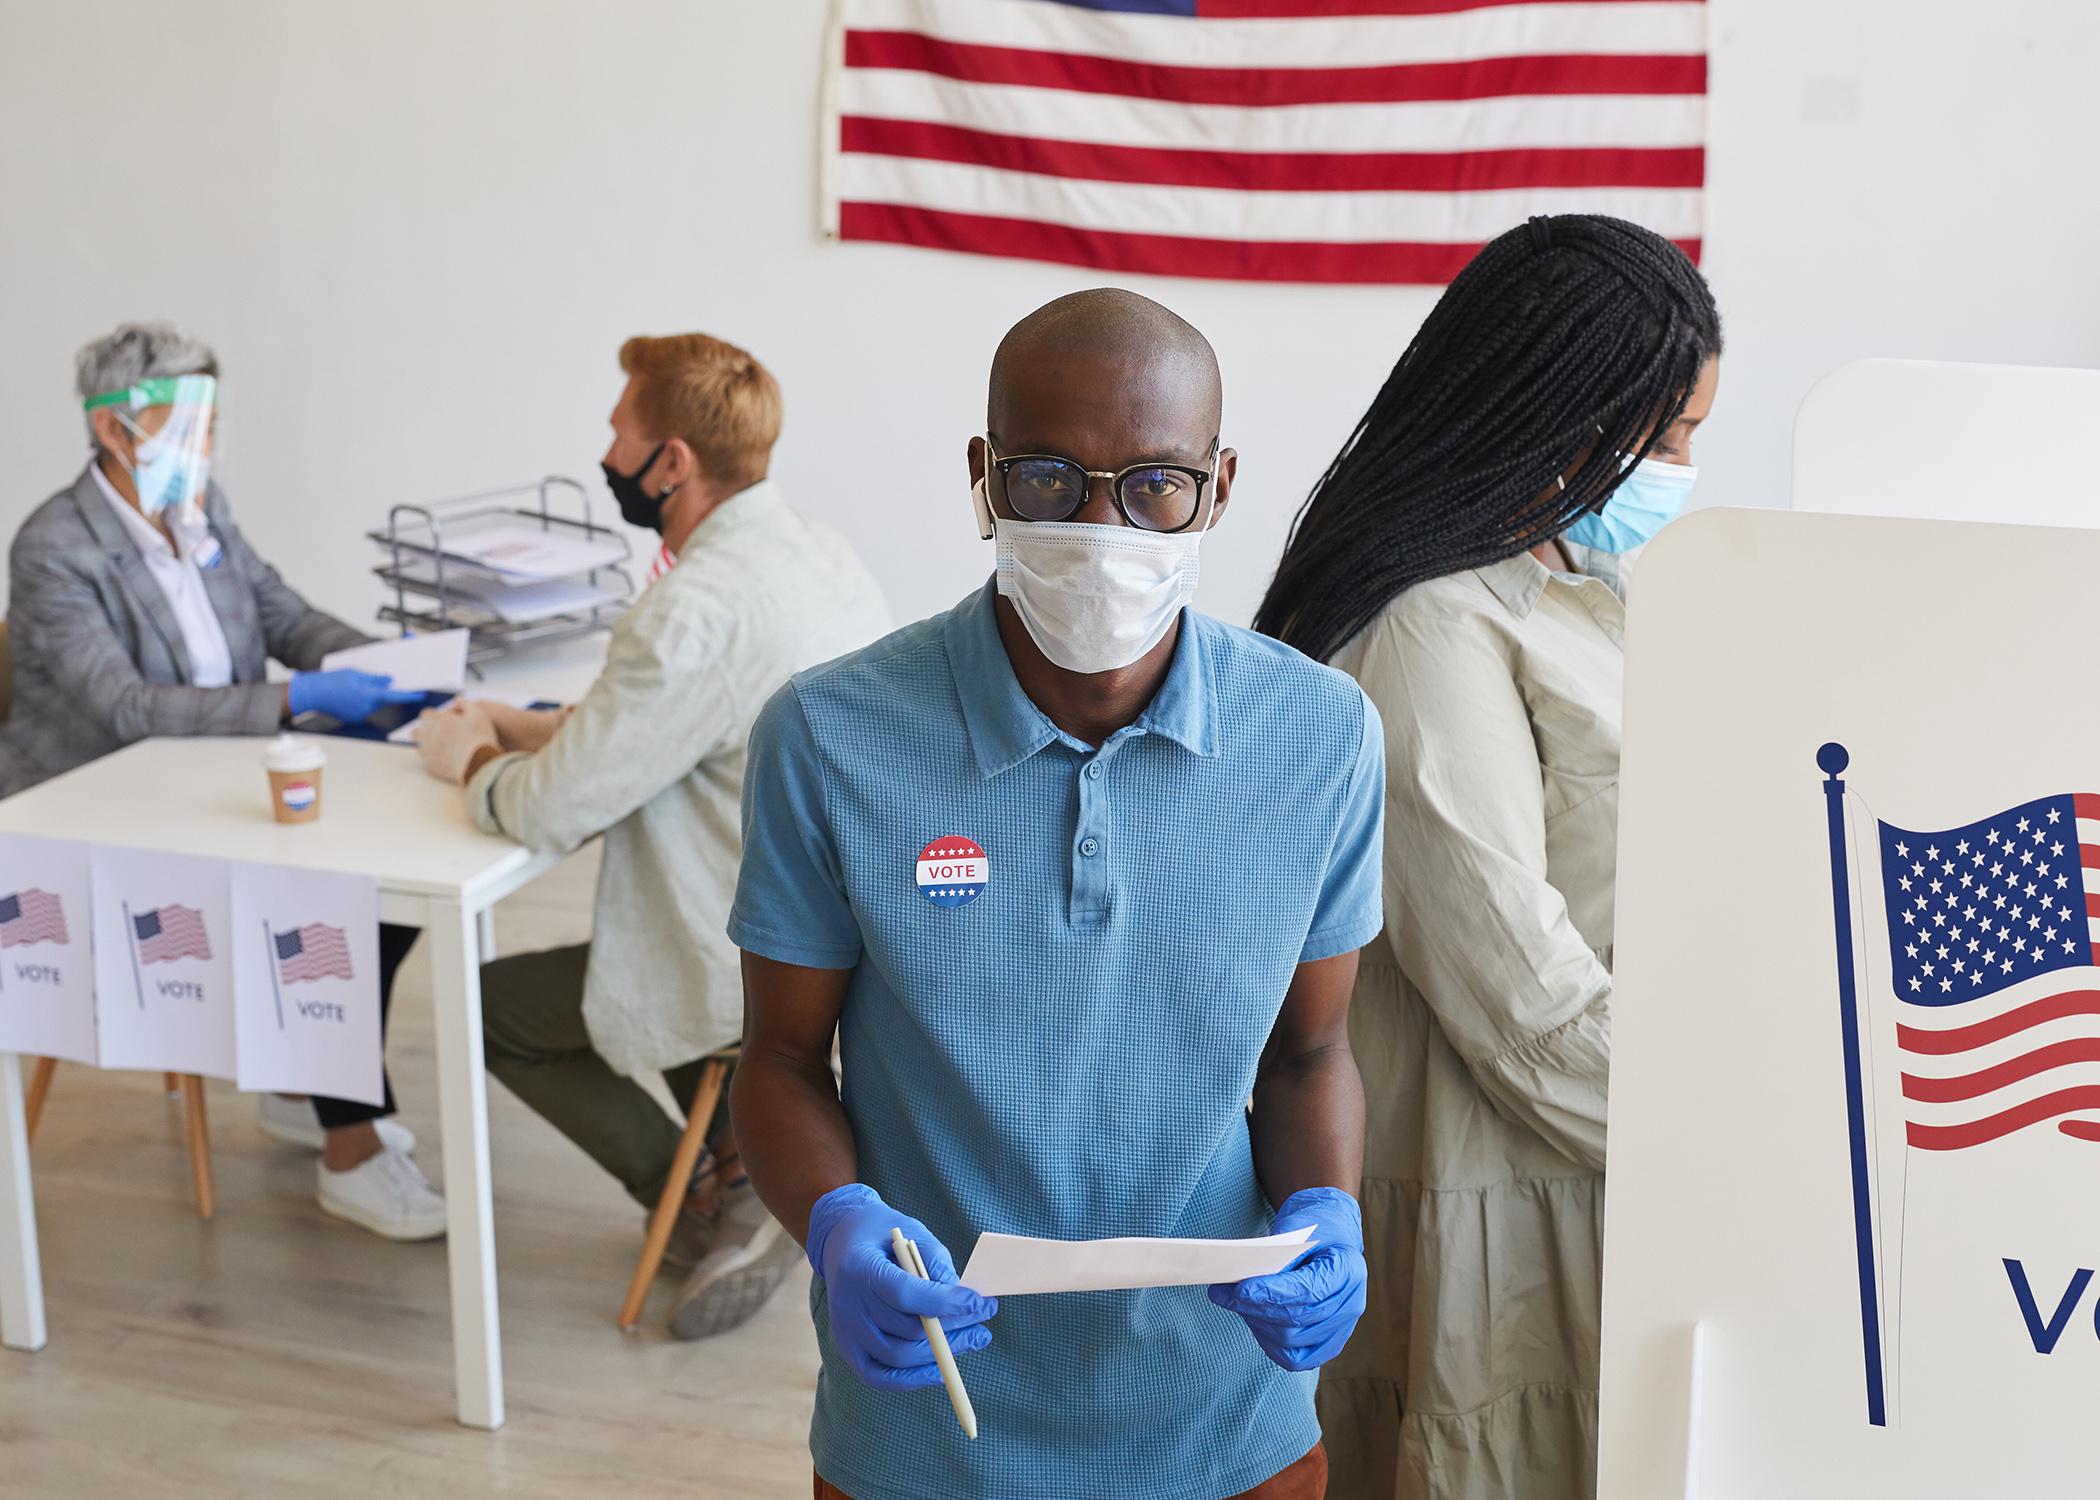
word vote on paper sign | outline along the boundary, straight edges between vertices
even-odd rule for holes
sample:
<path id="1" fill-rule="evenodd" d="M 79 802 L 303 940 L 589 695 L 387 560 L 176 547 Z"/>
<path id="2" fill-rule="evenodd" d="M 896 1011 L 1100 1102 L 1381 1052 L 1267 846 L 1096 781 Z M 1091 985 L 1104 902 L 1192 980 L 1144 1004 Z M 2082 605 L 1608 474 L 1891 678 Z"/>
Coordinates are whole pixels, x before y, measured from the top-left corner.
<path id="1" fill-rule="evenodd" d="M 1707 8 L 1696 0 L 1603 0 L 1577 4 L 1487 0 L 842 0 L 825 89 L 826 229 L 837 237 L 1062 263 L 1120 272 L 1298 282 L 1447 283 L 1485 241 L 1535 215 L 1590 211 L 1634 220 L 1672 239 L 1697 259 L 1703 232 Z"/>

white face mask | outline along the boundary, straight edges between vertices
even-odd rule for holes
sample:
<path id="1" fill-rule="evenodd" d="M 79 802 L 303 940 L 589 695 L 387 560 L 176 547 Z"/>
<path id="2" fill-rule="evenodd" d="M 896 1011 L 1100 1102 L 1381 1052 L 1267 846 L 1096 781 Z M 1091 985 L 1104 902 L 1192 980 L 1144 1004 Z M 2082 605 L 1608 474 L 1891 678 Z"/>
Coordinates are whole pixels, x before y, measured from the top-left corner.
<path id="1" fill-rule="evenodd" d="M 1129 666 L 1158 644 L 1195 594 L 1198 581 L 1198 550 L 1209 514 L 1200 523 L 1178 533 L 1157 533 L 1124 526 L 994 519 L 997 592 L 1010 599 L 1032 640 L 1050 661 L 1067 670 L 1088 675 Z"/>

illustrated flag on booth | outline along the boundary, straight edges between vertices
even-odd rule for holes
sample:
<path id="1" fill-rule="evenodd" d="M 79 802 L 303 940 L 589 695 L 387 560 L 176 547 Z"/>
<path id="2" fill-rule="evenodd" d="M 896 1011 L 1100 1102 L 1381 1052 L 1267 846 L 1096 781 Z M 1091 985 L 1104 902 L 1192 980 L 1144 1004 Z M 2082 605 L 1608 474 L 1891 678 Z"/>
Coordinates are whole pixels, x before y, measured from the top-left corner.
<path id="1" fill-rule="evenodd" d="M 284 984 L 316 981 L 325 978 L 354 979 L 354 970 L 344 930 L 328 924 L 315 922 L 294 930 L 273 934 L 276 961 Z"/>
<path id="2" fill-rule="evenodd" d="M 1279 281 L 1444 284 L 1488 239 L 1536 214 L 1597 211 L 1645 224 L 1699 256 L 1703 226 L 1707 11 L 1699 0 L 1592 0 L 1592 4 L 1510 0 L 836 0 L 824 97 L 824 229 L 835 236 L 1140 273 Z"/>
<path id="3" fill-rule="evenodd" d="M 132 919 L 139 961 L 143 964 L 166 962 L 186 957 L 209 961 L 212 953 L 203 918 L 198 910 L 179 904 L 171 904 L 133 915 Z"/>
<path id="4" fill-rule="evenodd" d="M 2100 906 L 2100 796 L 2080 793 L 2027 802 L 1981 821 L 1941 832 L 1920 833 L 1877 822 L 1891 951 L 1889 969 L 1908 1143 L 1917 1149 L 1943 1151 L 1977 1147 L 2017 1131 L 2047 1126 L 2076 1139 L 2100 1142 L 2100 950 L 2093 937 Z"/>
<path id="5" fill-rule="evenodd" d="M 66 944 L 70 941 L 61 899 L 57 895 L 35 888 L 27 888 L 19 892 L 0 897 L 0 949 L 42 943 Z"/>
<path id="6" fill-rule="evenodd" d="M 1887 1426 L 1896 1383 L 1911 1154 L 2012 1152 L 1984 1169 L 2004 1172 L 2056 1142 L 2100 1143 L 2100 794 L 2072 793 L 2037 798 L 1952 828 L 1921 831 L 1883 820 L 1845 787 L 1849 753 L 1828 743 L 1816 753 L 1825 781 L 1853 1212 L 1869 1424 Z"/>

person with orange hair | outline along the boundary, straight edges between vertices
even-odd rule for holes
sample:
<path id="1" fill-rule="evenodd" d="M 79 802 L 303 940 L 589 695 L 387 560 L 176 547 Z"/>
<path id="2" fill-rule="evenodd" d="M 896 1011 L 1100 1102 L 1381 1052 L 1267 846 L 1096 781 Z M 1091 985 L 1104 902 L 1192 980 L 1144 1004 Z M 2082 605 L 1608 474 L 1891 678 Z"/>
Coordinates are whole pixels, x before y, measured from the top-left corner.
<path id="1" fill-rule="evenodd" d="M 748 735 L 761 707 L 792 674 L 868 642 L 890 627 L 877 583 L 843 539 L 790 507 L 768 476 L 783 409 L 775 377 L 745 350 L 703 334 L 630 339 L 619 353 L 628 380 L 609 421 L 614 434 L 601 468 L 626 521 L 658 531 L 675 562 L 614 625 L 604 673 L 571 709 L 533 712 L 458 698 L 419 720 L 418 747 L 431 774 L 463 784 L 469 813 L 481 827 L 536 849 L 565 853 L 603 835 L 592 943 L 506 957 L 483 967 L 484 1035 L 490 1072 L 612 1173 L 646 1210 L 661 1198 L 681 1133 L 636 1077 L 660 1072 L 681 1108 L 690 1109 L 705 1056 L 739 1039 L 742 1003 L 738 953 L 725 934 L 741 853 L 740 794 Z M 776 1288 L 799 1253 L 745 1181 L 727 1119 L 727 1092 L 664 1259 L 690 1273 L 672 1312 L 672 1332 L 691 1339 L 722 1331 L 748 1318 Z"/>

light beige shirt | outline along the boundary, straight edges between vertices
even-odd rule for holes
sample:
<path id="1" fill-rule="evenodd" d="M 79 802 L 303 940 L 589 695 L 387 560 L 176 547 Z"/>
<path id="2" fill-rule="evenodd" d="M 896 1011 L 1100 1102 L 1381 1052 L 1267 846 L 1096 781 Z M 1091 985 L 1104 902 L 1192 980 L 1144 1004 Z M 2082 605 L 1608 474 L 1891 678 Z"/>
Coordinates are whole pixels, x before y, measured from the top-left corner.
<path id="1" fill-rule="evenodd" d="M 99 491 L 116 512 L 169 605 L 180 630 L 190 665 L 190 685 L 198 687 L 225 687 L 233 681 L 233 662 L 224 631 L 206 591 L 192 551 L 179 552 L 159 530 L 117 492 L 96 461 L 88 469 Z"/>
<path id="2" fill-rule="evenodd" d="M 1337 1492 L 1379 1500 L 1588 1500 L 1593 1495 L 1624 616 L 1613 557 L 1570 547 L 1578 574 L 1553 573 L 1528 554 L 1416 586 L 1396 600 L 1334 659 L 1375 701 L 1386 727 L 1385 932 L 1363 955 L 1350 1026 L 1369 1106 L 1364 1201 L 1372 1282 L 1369 1313 L 1344 1353 L 1324 1370 L 1319 1395 Z"/>
<path id="3" fill-rule="evenodd" d="M 840 536 L 791 509 L 769 481 L 733 496 L 708 515 L 681 547 L 676 566 L 649 586 L 613 628 L 606 668 L 549 742 L 536 753 L 503 755 L 486 764 L 467 785 L 468 807 L 479 825 L 539 850 L 569 852 L 600 833 L 605 838 L 583 1008 L 593 1044 L 615 1070 L 629 1074 L 675 1066 L 735 1041 L 742 1027 L 739 958 L 725 931 L 741 853 L 740 795 L 748 734 L 761 707 L 793 673 L 864 645 L 889 630 L 889 612 L 874 578 Z"/>

